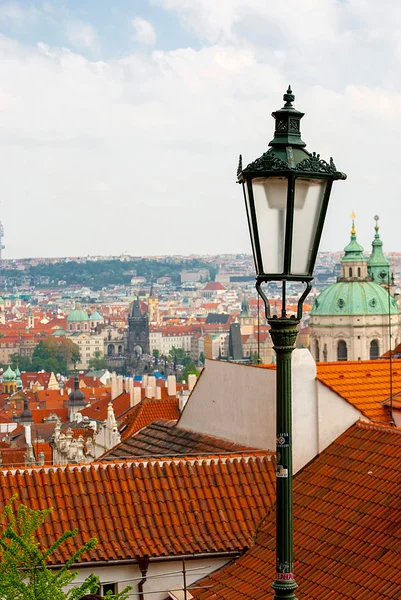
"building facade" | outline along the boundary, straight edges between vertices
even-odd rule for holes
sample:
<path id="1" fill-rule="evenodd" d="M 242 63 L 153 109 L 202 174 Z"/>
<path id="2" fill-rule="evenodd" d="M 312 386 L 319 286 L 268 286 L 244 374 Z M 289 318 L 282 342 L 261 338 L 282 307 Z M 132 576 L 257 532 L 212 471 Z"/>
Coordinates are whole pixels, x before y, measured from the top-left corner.
<path id="1" fill-rule="evenodd" d="M 344 255 L 341 261 L 341 276 L 315 299 L 310 315 L 310 350 L 316 362 L 372 360 L 378 358 L 390 349 L 395 347 L 400 340 L 400 316 L 398 307 L 392 292 L 390 266 L 382 251 L 382 244 L 378 232 L 379 228 L 376 218 L 375 235 L 370 258 L 366 259 L 363 253 L 363 249 L 357 242 L 354 222 L 352 226 L 350 243 L 346 246 Z"/>

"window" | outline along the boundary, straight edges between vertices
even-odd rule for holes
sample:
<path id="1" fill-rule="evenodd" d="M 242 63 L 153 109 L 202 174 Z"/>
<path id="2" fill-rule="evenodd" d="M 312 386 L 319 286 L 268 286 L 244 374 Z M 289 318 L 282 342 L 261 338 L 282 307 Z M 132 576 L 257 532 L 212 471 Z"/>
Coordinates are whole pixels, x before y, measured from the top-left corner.
<path id="1" fill-rule="evenodd" d="M 362 268 L 358 267 L 358 277 L 361 277 L 361 269 Z"/>
<path id="2" fill-rule="evenodd" d="M 117 593 L 117 584 L 115 583 L 107 583 L 102 585 L 102 595 L 105 596 L 107 592 L 109 592 L 110 591 L 113 595 Z"/>
<path id="3" fill-rule="evenodd" d="M 379 344 L 377 340 L 372 340 L 370 344 L 370 360 L 375 360 L 379 358 Z"/>
<path id="4" fill-rule="evenodd" d="M 349 277 L 351 278 L 353 275 L 353 271 L 351 267 L 349 269 Z"/>
<path id="5" fill-rule="evenodd" d="M 316 362 L 320 362 L 320 349 L 318 340 L 316 340 L 315 343 L 315 358 Z"/>
<path id="6" fill-rule="evenodd" d="M 338 343 L 337 348 L 337 360 L 340 361 L 347 361 L 347 345 L 345 341 L 341 339 Z"/>

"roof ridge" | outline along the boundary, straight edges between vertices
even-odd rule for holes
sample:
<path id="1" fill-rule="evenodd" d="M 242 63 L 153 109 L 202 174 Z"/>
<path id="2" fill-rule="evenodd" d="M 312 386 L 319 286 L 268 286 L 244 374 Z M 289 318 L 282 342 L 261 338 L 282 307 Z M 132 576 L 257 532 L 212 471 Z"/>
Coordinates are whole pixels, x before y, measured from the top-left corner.
<path id="1" fill-rule="evenodd" d="M 391 433 L 401 435 L 401 428 L 394 426 L 390 425 L 386 425 L 376 422 L 370 422 L 359 420 L 354 424 L 359 428 L 367 430 L 369 429 Z"/>
<path id="2" fill-rule="evenodd" d="M 23 473 L 32 473 L 40 471 L 46 473 L 58 471 L 61 472 L 82 471 L 83 469 L 94 470 L 123 467 L 130 465 L 139 466 L 171 465 L 184 463 L 188 465 L 193 465 L 197 463 L 203 463 L 210 464 L 214 462 L 229 464 L 239 461 L 244 461 L 247 463 L 252 460 L 260 458 L 265 459 L 270 462 L 274 453 L 270 451 L 261 450 L 254 453 L 245 453 L 245 456 L 240 452 L 229 453 L 229 456 L 223 456 L 219 453 L 211 453 L 204 455 L 185 457 L 186 456 L 174 457 L 167 457 L 163 460 L 152 458 L 145 459 L 123 460 L 119 459 L 112 462 L 96 462 L 76 464 L 72 463 L 65 465 L 35 466 L 15 468 L 0 468 L 0 475 L 4 476 L 9 473 L 13 475 Z M 14 448 L 12 450 L 19 450 Z"/>

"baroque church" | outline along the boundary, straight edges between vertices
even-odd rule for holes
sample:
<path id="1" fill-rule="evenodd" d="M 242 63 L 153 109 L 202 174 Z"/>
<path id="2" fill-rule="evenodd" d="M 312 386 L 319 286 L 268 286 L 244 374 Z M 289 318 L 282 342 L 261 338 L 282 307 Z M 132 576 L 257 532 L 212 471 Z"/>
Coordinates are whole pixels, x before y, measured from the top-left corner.
<path id="1" fill-rule="evenodd" d="M 324 290 L 314 301 L 310 316 L 310 350 L 316 362 L 372 360 L 380 357 L 391 348 L 396 347 L 400 341 L 400 312 L 393 293 L 393 284 L 389 261 L 385 258 L 382 248 L 383 244 L 379 234 L 378 217 L 375 217 L 375 233 L 369 260 L 364 256 L 362 247 L 357 242 L 354 220 L 352 224 L 350 243 L 344 249 L 345 253 L 341 261 L 341 273 L 336 282 Z"/>

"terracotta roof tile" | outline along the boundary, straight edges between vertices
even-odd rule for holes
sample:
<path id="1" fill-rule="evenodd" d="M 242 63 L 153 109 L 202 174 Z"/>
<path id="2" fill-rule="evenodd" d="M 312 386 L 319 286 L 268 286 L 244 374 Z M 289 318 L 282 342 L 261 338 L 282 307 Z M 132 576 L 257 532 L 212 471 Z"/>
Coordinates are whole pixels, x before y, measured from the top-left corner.
<path id="1" fill-rule="evenodd" d="M 319 600 L 324 597 L 330 600 L 349 600 L 357 598 L 373 600 L 387 600 L 401 598 L 401 517 L 399 509 L 401 501 L 400 471 L 401 459 L 401 430 L 359 421 L 341 436 L 318 457 L 297 474 L 294 481 L 294 538 L 296 582 L 300 585 L 296 593 L 299 600 Z M 198 600 L 233 600 L 239 598 L 246 600 L 261 600 L 271 596 L 271 584 L 275 575 L 275 518 L 272 510 L 261 527 L 254 546 L 240 558 L 198 582 L 194 586 L 212 586 L 206 590 L 192 589 L 191 593 Z"/>
<path id="2" fill-rule="evenodd" d="M 166 397 L 161 399 L 145 398 L 128 412 L 125 423 L 121 430 L 123 442 L 141 429 L 160 419 L 169 420 L 177 420 L 179 416 L 179 402 L 177 397 Z"/>
<path id="3" fill-rule="evenodd" d="M 68 548 L 60 547 L 54 556 L 54 564 L 64 562 L 78 546 L 94 536 L 99 540 L 97 548 L 83 557 L 81 561 L 98 560 L 135 559 L 146 556 L 152 557 L 222 551 L 240 552 L 251 546 L 254 533 L 260 520 L 270 509 L 273 497 L 274 463 L 269 456 L 254 456 L 221 458 L 212 454 L 207 460 L 173 460 L 161 462 L 148 461 L 29 469 L 17 471 L 0 471 L 0 502 L 2 506 L 16 492 L 30 508 L 38 508 L 38 489 L 42 506 L 55 506 L 46 526 L 41 528 L 39 538 L 48 545 L 60 534 L 60 530 L 79 528 L 79 533 Z M 254 485 L 259 478 L 263 484 Z M 235 497 L 241 497 L 241 504 Z"/>
<path id="4" fill-rule="evenodd" d="M 317 379 L 335 392 L 356 408 L 369 420 L 386 424 L 390 424 L 390 414 L 388 409 L 381 404 L 390 396 L 389 370 L 390 366 L 389 361 L 383 360 L 367 361 L 324 363 L 317 363 Z M 394 394 L 401 392 L 401 361 L 393 361 L 393 388 Z"/>

